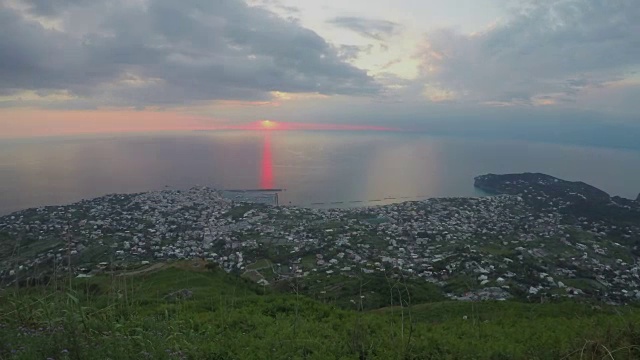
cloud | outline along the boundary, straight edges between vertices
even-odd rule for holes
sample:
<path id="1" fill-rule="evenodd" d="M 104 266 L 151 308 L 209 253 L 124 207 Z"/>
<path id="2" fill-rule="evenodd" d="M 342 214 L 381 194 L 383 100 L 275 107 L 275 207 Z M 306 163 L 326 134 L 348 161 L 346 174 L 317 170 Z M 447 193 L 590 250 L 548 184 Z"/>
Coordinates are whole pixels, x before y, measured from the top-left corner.
<path id="1" fill-rule="evenodd" d="M 42 16 L 51 16 L 58 15 L 68 9 L 75 6 L 91 4 L 92 0 L 25 0 L 22 2 L 26 5 L 29 12 L 35 15 Z"/>
<path id="2" fill-rule="evenodd" d="M 391 21 L 370 19 L 359 17 L 351 17 L 341 16 L 328 20 L 328 23 L 333 25 L 353 31 L 365 37 L 380 41 L 381 40 L 392 35 L 399 29 L 400 25 Z"/>
<path id="3" fill-rule="evenodd" d="M 299 7 L 287 5 L 283 4 L 281 0 L 247 0 L 248 3 L 253 6 L 260 6 L 269 9 L 273 11 L 287 15 L 297 15 L 301 13 L 301 9 Z"/>
<path id="4" fill-rule="evenodd" d="M 574 102 L 585 90 L 604 86 L 608 83 L 622 79 L 640 66 L 640 11 L 636 0 L 544 0 L 534 1 L 511 1 L 512 9 L 510 20 L 493 25 L 484 31 L 467 35 L 447 28 L 430 32 L 420 54 L 422 61 L 423 80 L 432 88 L 437 88 L 455 95 L 459 99 L 506 105 L 544 105 Z"/>
<path id="5" fill-rule="evenodd" d="M 9 2 L 0 0 L 0 93 L 34 91 L 66 91 L 76 100 L 68 102 L 69 106 L 105 105 L 138 107 L 152 105 L 166 105 L 222 99 L 249 100 L 267 100 L 272 92 L 365 95 L 378 93 L 379 85 L 363 71 L 345 62 L 339 51 L 314 32 L 284 19 L 261 7 L 250 7 L 240 0 L 187 0 L 183 1 L 161 0 L 128 1 L 124 0 L 24 0 L 18 7 L 12 7 Z"/>
<path id="6" fill-rule="evenodd" d="M 371 54 L 374 46 L 371 44 L 365 46 L 349 45 L 340 45 L 338 48 L 338 54 L 340 58 L 346 61 L 357 59 L 362 54 Z"/>

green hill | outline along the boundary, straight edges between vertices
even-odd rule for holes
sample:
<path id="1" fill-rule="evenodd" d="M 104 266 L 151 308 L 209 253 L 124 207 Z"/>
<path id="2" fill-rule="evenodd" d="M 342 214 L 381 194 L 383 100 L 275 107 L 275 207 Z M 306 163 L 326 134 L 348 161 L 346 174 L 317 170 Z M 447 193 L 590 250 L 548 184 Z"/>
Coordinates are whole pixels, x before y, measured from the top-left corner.
<path id="1" fill-rule="evenodd" d="M 640 309 L 570 302 L 537 304 L 510 302 L 435 302 L 420 304 L 416 301 L 434 294 L 413 284 L 378 282 L 379 293 L 389 293 L 389 300 L 394 306 L 368 310 L 361 302 L 367 291 L 353 292 L 354 283 L 324 298 L 288 290 L 280 292 L 256 284 L 202 263 L 177 262 L 154 267 L 152 271 L 61 281 L 40 287 L 3 289 L 0 294 L 0 359 L 346 359 L 636 359 L 640 357 L 640 330 Z"/>

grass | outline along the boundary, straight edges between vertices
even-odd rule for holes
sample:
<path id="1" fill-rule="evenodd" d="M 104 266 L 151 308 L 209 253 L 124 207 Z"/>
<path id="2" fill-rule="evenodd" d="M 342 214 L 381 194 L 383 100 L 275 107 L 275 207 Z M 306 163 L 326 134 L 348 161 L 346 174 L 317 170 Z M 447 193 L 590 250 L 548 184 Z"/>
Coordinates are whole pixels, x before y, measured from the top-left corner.
<path id="1" fill-rule="evenodd" d="M 0 289 L 0 359 L 365 359 L 638 359 L 640 354 L 636 344 L 640 343 L 640 309 L 633 307 L 616 307 L 568 302 L 537 304 L 510 302 L 469 303 L 444 301 L 435 297 L 434 302 L 419 304 L 423 292 L 429 292 L 416 284 L 369 282 L 382 293 L 395 293 L 393 305 L 371 310 L 347 310 L 337 303 L 351 296 L 340 291 L 359 289 L 361 280 L 335 279 L 329 287 L 339 286 L 342 290 L 333 294 L 335 301 L 316 301 L 300 293 L 280 293 L 218 270 L 208 271 L 201 265 L 183 262 L 141 276 L 102 276 L 42 287 Z M 166 296 L 187 289 L 189 297 Z"/>
<path id="2" fill-rule="evenodd" d="M 563 280 L 562 280 L 565 285 L 573 287 L 580 289 L 586 289 L 603 290 L 607 289 L 597 281 L 592 279 L 576 278 L 568 278 Z"/>
<path id="3" fill-rule="evenodd" d="M 359 309 L 370 310 L 400 303 L 400 298 L 407 290 L 414 303 L 441 301 L 445 298 L 437 287 L 419 280 L 409 280 L 401 281 L 397 279 L 387 278 L 379 274 L 363 274 L 359 276 L 333 275 L 328 277 L 323 274 L 311 274 L 306 278 L 289 280 L 288 289 L 296 287 L 297 291 L 314 299 L 346 309 Z"/>
<path id="4" fill-rule="evenodd" d="M 232 208 L 225 215 L 225 216 L 230 217 L 236 220 L 239 219 L 243 218 L 246 213 L 251 210 L 254 209 L 254 205 L 242 204 L 244 205 L 239 205 Z"/>
<path id="5" fill-rule="evenodd" d="M 44 241 L 32 238 L 23 238 L 18 241 L 18 240 L 5 233 L 0 232 L 0 260 L 6 260 L 10 259 L 14 260 L 21 259 L 28 259 L 33 257 L 40 253 L 46 252 L 50 250 L 59 248 L 64 246 L 64 244 L 61 240 L 51 239 Z"/>
<path id="6" fill-rule="evenodd" d="M 272 264 L 271 263 L 268 259 L 261 259 L 251 264 L 246 267 L 247 270 L 259 270 L 267 268 L 270 268 Z"/>
<path id="7" fill-rule="evenodd" d="M 304 268 L 302 269 L 309 270 L 315 268 L 317 260 L 315 255 L 314 254 L 310 254 L 303 257 L 300 264 Z"/>
<path id="8" fill-rule="evenodd" d="M 496 245 L 487 245 L 485 246 L 479 247 L 482 252 L 496 256 L 500 256 L 505 257 L 513 256 L 516 252 L 514 250 Z"/>
<path id="9" fill-rule="evenodd" d="M 241 275 L 242 277 L 253 281 L 256 282 L 260 280 L 264 279 L 264 276 L 259 272 L 255 270 L 248 270 Z"/>

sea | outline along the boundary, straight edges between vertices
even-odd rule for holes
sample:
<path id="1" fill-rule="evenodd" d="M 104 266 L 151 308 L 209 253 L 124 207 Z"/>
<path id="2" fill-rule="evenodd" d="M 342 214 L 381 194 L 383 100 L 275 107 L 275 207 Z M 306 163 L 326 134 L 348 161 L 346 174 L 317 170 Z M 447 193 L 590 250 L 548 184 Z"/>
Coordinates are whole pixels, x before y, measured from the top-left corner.
<path id="1" fill-rule="evenodd" d="M 506 140 L 489 140 L 433 136 L 415 133 L 331 131 L 265 131 L 205 131 L 116 135 L 93 135 L 0 140 L 0 215 L 31 207 L 66 204 L 111 193 L 132 193 L 168 189 L 186 189 L 196 186 L 206 186 L 222 190 L 278 189 L 278 204 L 311 207 L 369 206 L 437 197 L 486 196 L 473 187 L 474 176 L 489 173 L 541 172 L 571 181 L 583 181 L 615 195 L 635 199 L 640 191 L 640 151 Z"/>

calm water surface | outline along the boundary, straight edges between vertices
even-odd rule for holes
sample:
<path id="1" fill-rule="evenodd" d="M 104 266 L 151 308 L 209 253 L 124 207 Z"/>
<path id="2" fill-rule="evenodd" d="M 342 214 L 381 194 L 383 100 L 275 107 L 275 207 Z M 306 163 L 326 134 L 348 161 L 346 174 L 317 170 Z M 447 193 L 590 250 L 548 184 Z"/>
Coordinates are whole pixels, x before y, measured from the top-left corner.
<path id="1" fill-rule="evenodd" d="M 375 205 L 400 201 L 384 198 L 413 198 L 482 195 L 473 188 L 473 176 L 486 173 L 541 172 L 569 180 L 585 181 L 614 195 L 635 198 L 640 190 L 640 152 L 507 141 L 502 142 L 433 137 L 407 134 L 335 132 L 208 132 L 98 137 L 55 138 L 22 140 L 3 140 L 0 144 L 0 215 L 35 206 L 63 204 L 111 193 L 125 193 L 203 185 L 223 189 L 286 188 L 280 196 L 280 203 L 307 206 L 320 202 L 384 200 Z"/>

